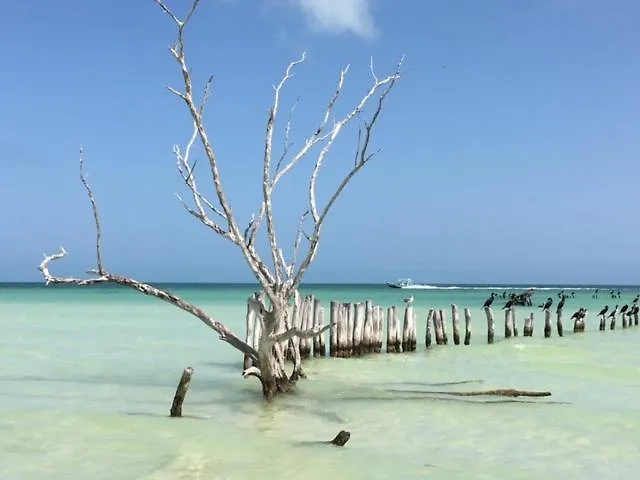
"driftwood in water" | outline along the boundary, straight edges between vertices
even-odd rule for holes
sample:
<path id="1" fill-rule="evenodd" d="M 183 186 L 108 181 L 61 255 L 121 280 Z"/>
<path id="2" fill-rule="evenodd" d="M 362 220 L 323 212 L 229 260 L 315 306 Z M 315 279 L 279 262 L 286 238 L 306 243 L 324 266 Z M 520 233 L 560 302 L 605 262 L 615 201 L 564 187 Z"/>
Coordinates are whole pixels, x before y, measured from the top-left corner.
<path id="1" fill-rule="evenodd" d="M 544 312 L 544 337 L 547 338 L 551 337 L 551 312 L 548 308 Z"/>
<path id="2" fill-rule="evenodd" d="M 562 317 L 563 309 L 561 308 L 559 309 L 558 309 L 556 313 L 557 319 L 556 323 L 558 336 L 562 337 L 563 335 L 563 328 Z"/>
<path id="3" fill-rule="evenodd" d="M 465 320 L 465 332 L 464 345 L 470 345 L 471 335 L 471 314 L 470 310 L 467 306 L 464 310 Z"/>
<path id="4" fill-rule="evenodd" d="M 434 316 L 434 311 L 433 309 L 429 309 L 426 322 L 425 339 L 425 347 L 428 348 L 431 346 L 432 342 L 432 324 Z"/>
<path id="5" fill-rule="evenodd" d="M 485 314 L 487 319 L 487 338 L 488 344 L 493 344 L 494 342 L 495 328 L 495 324 L 493 314 L 491 307 L 484 307 Z"/>
<path id="6" fill-rule="evenodd" d="M 349 440 L 351 435 L 349 431 L 346 431 L 342 430 L 334 437 L 335 438 L 327 443 L 329 443 L 333 445 L 341 447 L 345 445 Z"/>
<path id="7" fill-rule="evenodd" d="M 513 389 L 493 389 L 495 390 L 475 391 L 461 392 L 449 391 L 425 392 L 423 393 L 440 394 L 458 396 L 492 396 L 517 397 L 547 397 L 552 395 L 551 392 L 535 391 L 525 391 Z"/>
<path id="8" fill-rule="evenodd" d="M 193 373 L 193 367 L 186 367 L 183 372 L 176 390 L 170 412 L 170 417 L 182 417 L 182 406 L 190 385 L 191 378 Z"/>
<path id="9" fill-rule="evenodd" d="M 513 307 L 511 307 L 505 310 L 505 331 L 504 335 L 506 339 L 510 338 L 513 334 Z"/>
<path id="10" fill-rule="evenodd" d="M 523 330 L 523 335 L 526 337 L 532 337 L 533 335 L 533 331 L 534 313 L 531 313 L 529 317 L 525 317 L 524 327 Z"/>
<path id="11" fill-rule="evenodd" d="M 454 304 L 451 305 L 452 313 L 453 338 L 454 345 L 459 345 L 460 341 L 459 322 L 459 316 L 457 306 Z"/>
<path id="12" fill-rule="evenodd" d="M 330 357 L 337 357 L 338 343 L 338 333 L 339 311 L 339 304 L 335 301 L 330 301 L 330 306 Z"/>

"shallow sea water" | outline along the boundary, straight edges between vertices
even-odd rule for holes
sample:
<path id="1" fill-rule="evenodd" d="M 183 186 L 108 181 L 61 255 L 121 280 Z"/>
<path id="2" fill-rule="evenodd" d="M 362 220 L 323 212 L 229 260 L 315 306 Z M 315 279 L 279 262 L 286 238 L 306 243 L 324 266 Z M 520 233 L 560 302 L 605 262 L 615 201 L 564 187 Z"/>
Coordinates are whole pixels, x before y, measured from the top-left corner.
<path id="1" fill-rule="evenodd" d="M 596 301 L 589 290 L 576 290 L 575 298 L 567 299 L 566 317 L 581 305 L 590 309 L 586 333 L 573 335 L 567 319 L 564 338 L 542 339 L 542 317 L 537 308 L 518 308 L 520 336 L 524 315 L 536 310 L 534 337 L 503 340 L 502 318 L 496 307 L 496 344 L 486 346 L 486 324 L 479 308 L 489 292 L 485 289 L 426 290 L 413 292 L 419 320 L 417 352 L 406 354 L 381 354 L 359 359 L 315 359 L 304 363 L 309 379 L 300 382 L 294 394 L 282 396 L 273 404 L 264 404 L 257 382 L 241 378 L 241 356 L 193 318 L 155 300 L 113 288 L 82 289 L 0 286 L 0 479 L 233 479 L 258 478 L 305 479 L 461 478 L 550 479 L 635 478 L 640 464 L 640 404 L 639 327 L 598 333 L 594 311 L 605 304 L 629 303 L 637 292 L 623 289 L 621 300 L 613 300 L 604 291 Z M 473 327 L 472 345 L 424 348 L 424 321 L 429 307 L 447 308 L 450 303 L 472 307 Z M 240 334 L 244 331 L 245 300 L 251 286 L 176 286 L 176 292 L 206 307 Z M 400 304 L 404 293 L 378 286 L 320 286 L 310 288 L 323 302 L 372 300 L 381 305 Z M 493 397 L 455 397 L 417 392 L 485 390 L 496 388 L 552 391 L 552 397 L 514 401 Z M 185 419 L 168 419 L 168 412 L 179 376 L 186 365 L 196 369 L 184 407 Z M 344 449 L 312 442 L 331 439 L 342 429 L 352 431 L 351 439 Z M 542 303 L 549 294 L 557 299 L 556 290 L 537 291 L 533 303 Z"/>

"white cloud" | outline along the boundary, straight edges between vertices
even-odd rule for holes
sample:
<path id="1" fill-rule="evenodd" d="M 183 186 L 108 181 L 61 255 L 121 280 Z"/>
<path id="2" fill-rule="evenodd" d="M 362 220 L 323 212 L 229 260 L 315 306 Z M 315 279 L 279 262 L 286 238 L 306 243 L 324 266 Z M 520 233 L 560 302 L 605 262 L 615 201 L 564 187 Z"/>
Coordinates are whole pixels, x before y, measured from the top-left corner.
<path id="1" fill-rule="evenodd" d="M 303 14 L 312 29 L 336 34 L 350 32 L 368 38 L 374 35 L 375 29 L 371 6 L 371 0 L 290 0 Z"/>

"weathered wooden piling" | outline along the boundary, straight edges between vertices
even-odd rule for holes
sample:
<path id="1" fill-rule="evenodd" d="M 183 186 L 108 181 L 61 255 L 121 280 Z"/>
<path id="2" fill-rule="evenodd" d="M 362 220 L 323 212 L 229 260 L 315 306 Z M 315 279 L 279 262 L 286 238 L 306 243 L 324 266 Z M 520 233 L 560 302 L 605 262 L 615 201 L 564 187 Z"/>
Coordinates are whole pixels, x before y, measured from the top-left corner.
<path id="1" fill-rule="evenodd" d="M 545 309 L 544 312 L 544 337 L 546 338 L 550 338 L 551 336 L 551 332 L 552 328 L 551 323 L 551 312 L 549 309 Z"/>
<path id="2" fill-rule="evenodd" d="M 452 315 L 453 341 L 455 345 L 459 345 L 460 341 L 459 322 L 459 318 L 457 306 L 454 304 L 451 305 Z"/>
<path id="3" fill-rule="evenodd" d="M 414 309 L 412 304 L 408 304 L 405 308 L 403 325 L 402 338 L 402 351 L 405 352 L 415 351 L 416 347 L 416 341 L 415 334 L 416 330 L 415 325 L 415 318 Z"/>
<path id="4" fill-rule="evenodd" d="M 374 325 L 375 329 L 374 340 L 374 353 L 380 353 L 382 350 L 383 340 L 384 318 L 384 310 L 382 306 L 374 306 L 374 316 L 375 320 Z"/>
<path id="5" fill-rule="evenodd" d="M 606 319 L 605 315 L 600 315 L 599 326 L 599 331 L 605 331 L 606 329 Z"/>
<path id="6" fill-rule="evenodd" d="M 365 311 L 365 304 L 361 303 L 357 303 L 354 307 L 354 319 L 353 338 L 352 342 L 353 346 L 353 355 L 359 356 L 363 354 L 363 339 L 364 333 Z"/>
<path id="7" fill-rule="evenodd" d="M 392 306 L 387 309 L 387 353 L 397 353 L 397 320 L 396 307 Z"/>
<path id="8" fill-rule="evenodd" d="M 556 311 L 556 319 L 557 317 L 556 323 L 558 336 L 561 337 L 563 336 L 563 328 L 562 317 L 563 309 L 561 308 Z"/>
<path id="9" fill-rule="evenodd" d="M 528 337 L 532 337 L 533 335 L 533 329 L 534 313 L 530 313 L 530 317 L 525 317 L 523 332 L 523 336 Z"/>
<path id="10" fill-rule="evenodd" d="M 330 301 L 330 346 L 329 348 L 331 357 L 337 357 L 338 347 L 338 326 L 340 318 L 339 311 L 339 303 L 335 301 Z"/>
<path id="11" fill-rule="evenodd" d="M 471 313 L 469 308 L 465 307 L 464 311 L 465 321 L 465 332 L 464 345 L 470 345 L 471 335 Z"/>
<path id="12" fill-rule="evenodd" d="M 373 350 L 373 321 L 374 323 L 373 314 L 373 306 L 372 301 L 368 300 L 365 303 L 365 318 L 363 338 L 363 349 L 364 353 L 371 353 Z"/>
<path id="13" fill-rule="evenodd" d="M 425 337 L 425 347 L 428 348 L 431 346 L 432 342 L 432 324 L 434 315 L 434 311 L 433 309 L 429 309 L 427 316 L 426 322 Z"/>
<path id="14" fill-rule="evenodd" d="M 246 343 L 253 346 L 254 345 L 255 331 L 256 323 L 260 323 L 256 321 L 256 313 L 255 308 L 251 302 L 257 298 L 257 294 L 254 293 L 251 297 L 247 299 L 246 326 Z M 249 355 L 245 354 L 243 362 L 243 370 L 245 370 L 253 365 L 253 360 Z"/>
<path id="15" fill-rule="evenodd" d="M 509 308 L 505 310 L 505 333 L 504 335 L 506 339 L 510 338 L 513 334 L 513 307 L 509 307 Z"/>
<path id="16" fill-rule="evenodd" d="M 639 325 L 640 316 L 638 311 L 634 310 L 633 313 L 634 325 L 637 326 Z"/>
<path id="17" fill-rule="evenodd" d="M 441 322 L 442 332 L 442 344 L 447 345 L 448 343 L 448 339 L 446 321 L 446 315 L 444 311 L 443 310 L 439 310 L 440 324 Z"/>
<path id="18" fill-rule="evenodd" d="M 616 320 L 616 310 L 614 310 L 610 315 L 611 320 L 610 323 L 610 330 L 615 330 Z"/>
<path id="19" fill-rule="evenodd" d="M 352 331 L 349 330 L 349 318 L 350 303 L 340 303 L 339 308 L 340 316 L 339 314 L 338 333 L 338 357 L 345 358 L 350 357 L 350 343 L 349 338 L 352 337 Z"/>
<path id="20" fill-rule="evenodd" d="M 627 317 L 626 312 L 622 312 L 622 328 L 625 329 L 628 327 Z"/>
<path id="21" fill-rule="evenodd" d="M 513 307 L 511 307 L 511 323 L 514 337 L 518 337 L 518 331 L 516 313 L 516 309 Z"/>
<path id="22" fill-rule="evenodd" d="M 435 338 L 436 345 L 440 345 L 444 344 L 443 336 L 443 322 L 440 310 L 435 310 L 433 315 L 433 319 Z"/>
<path id="23" fill-rule="evenodd" d="M 301 330 L 307 330 L 313 328 L 313 296 L 305 296 L 301 308 Z M 300 339 L 300 355 L 302 359 L 306 359 L 311 356 L 312 344 L 313 339 L 309 337 Z"/>
<path id="24" fill-rule="evenodd" d="M 493 344 L 494 342 L 495 328 L 495 324 L 493 314 L 493 310 L 489 307 L 484 307 L 484 309 L 487 321 L 487 338 L 488 344 Z"/>
<path id="25" fill-rule="evenodd" d="M 585 311 L 583 315 L 580 316 L 580 315 L 575 318 L 574 323 L 573 332 L 576 333 L 580 333 L 584 332 L 585 328 L 586 319 L 588 315 L 588 311 Z"/>
<path id="26" fill-rule="evenodd" d="M 314 327 L 320 330 L 324 325 L 324 309 L 318 299 L 314 298 L 313 317 L 314 318 L 313 323 Z M 314 337 L 313 344 L 313 353 L 314 357 L 324 357 L 326 354 L 324 336 L 324 332 Z"/>
<path id="27" fill-rule="evenodd" d="M 344 307 L 346 310 L 346 314 L 347 318 L 346 323 L 346 342 L 345 357 L 351 357 L 353 352 L 353 341 L 354 319 L 354 305 L 350 303 L 344 303 Z"/>
<path id="28" fill-rule="evenodd" d="M 185 398 L 190 386 L 190 383 L 193 372 L 193 367 L 188 367 L 184 369 L 175 393 L 170 412 L 171 417 L 182 417 L 182 406 Z"/>

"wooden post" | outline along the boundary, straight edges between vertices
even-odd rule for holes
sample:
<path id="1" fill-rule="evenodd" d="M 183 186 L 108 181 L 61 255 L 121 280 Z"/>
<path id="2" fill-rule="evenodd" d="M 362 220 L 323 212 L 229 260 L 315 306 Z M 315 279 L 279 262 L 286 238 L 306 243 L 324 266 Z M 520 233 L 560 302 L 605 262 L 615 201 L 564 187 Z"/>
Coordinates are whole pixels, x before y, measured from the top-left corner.
<path id="1" fill-rule="evenodd" d="M 372 345 L 373 339 L 373 308 L 372 301 L 368 300 L 365 303 L 365 318 L 363 338 L 363 351 L 368 354 L 373 351 Z"/>
<path id="2" fill-rule="evenodd" d="M 611 330 L 615 330 L 616 318 L 616 310 L 615 310 L 609 315 L 611 316 L 610 329 Z"/>
<path id="3" fill-rule="evenodd" d="M 425 341 L 425 347 L 428 348 L 430 347 L 432 343 L 432 339 L 431 326 L 433 319 L 434 315 L 434 311 L 433 309 L 429 309 L 426 322 Z"/>
<path id="4" fill-rule="evenodd" d="M 634 310 L 633 315 L 634 321 L 634 325 L 638 327 L 640 318 L 639 313 L 637 310 Z"/>
<path id="5" fill-rule="evenodd" d="M 375 306 L 374 311 L 375 325 L 375 336 L 374 353 L 379 353 L 382 351 L 383 339 L 384 317 L 384 310 L 382 306 Z"/>
<path id="6" fill-rule="evenodd" d="M 455 304 L 451 304 L 452 316 L 453 339 L 454 345 L 459 345 L 460 341 L 459 322 L 459 317 L 457 307 Z"/>
<path id="7" fill-rule="evenodd" d="M 402 335 L 402 351 L 405 352 L 411 351 L 411 339 L 412 325 L 414 317 L 413 312 L 413 307 L 410 303 L 405 306 L 404 317 Z"/>
<path id="8" fill-rule="evenodd" d="M 445 311 L 439 310 L 439 315 L 442 332 L 442 344 L 446 345 L 447 343 L 448 345 L 448 340 L 446 324 L 446 316 L 444 312 Z"/>
<path id="9" fill-rule="evenodd" d="M 512 307 L 511 310 L 511 322 L 513 334 L 514 337 L 518 337 L 517 319 L 516 316 L 516 309 Z"/>
<path id="10" fill-rule="evenodd" d="M 600 317 L 599 326 L 599 331 L 605 331 L 606 329 L 606 319 L 605 315 L 601 315 Z"/>
<path id="11" fill-rule="evenodd" d="M 487 338 L 488 344 L 493 344 L 494 342 L 495 328 L 495 324 L 493 314 L 491 307 L 484 307 L 484 309 L 487 321 Z"/>
<path id="12" fill-rule="evenodd" d="M 505 310 L 505 337 L 506 339 L 510 338 L 513 334 L 512 315 L 512 308 L 514 307 L 511 307 Z"/>
<path id="13" fill-rule="evenodd" d="M 339 303 L 335 301 L 330 301 L 330 357 L 337 357 L 338 347 L 338 336 L 339 310 Z"/>
<path id="14" fill-rule="evenodd" d="M 387 309 L 387 353 L 396 353 L 396 347 L 395 343 L 396 339 L 396 332 L 397 326 L 396 321 L 395 306 L 392 306 Z"/>
<path id="15" fill-rule="evenodd" d="M 346 342 L 345 357 L 351 357 L 353 352 L 353 341 L 354 319 L 354 305 L 350 303 L 344 303 L 344 307 L 346 312 Z"/>
<path id="16" fill-rule="evenodd" d="M 365 305 L 362 303 L 356 303 L 355 306 L 354 320 L 353 339 L 353 355 L 359 356 L 363 354 L 363 344 L 362 346 L 364 330 L 365 312 Z"/>
<path id="17" fill-rule="evenodd" d="M 321 329 L 324 324 L 324 310 L 317 298 L 314 298 L 313 317 L 314 317 L 313 324 L 316 328 Z M 324 332 L 314 337 L 313 344 L 313 354 L 315 358 L 319 356 L 324 357 L 326 353 L 325 351 L 324 336 Z"/>
<path id="18" fill-rule="evenodd" d="M 563 309 L 559 309 L 556 313 L 557 319 L 556 323 L 558 336 L 562 337 L 563 335 L 563 330 L 562 317 Z"/>
<path id="19" fill-rule="evenodd" d="M 549 309 L 545 309 L 547 310 L 544 310 L 544 337 L 547 338 L 551 337 L 551 312 Z"/>
<path id="20" fill-rule="evenodd" d="M 586 319 L 588 315 L 588 311 L 584 311 L 584 317 L 580 318 L 581 317 L 577 317 L 574 322 L 574 333 L 580 333 L 584 332 L 585 328 Z"/>
<path id="21" fill-rule="evenodd" d="M 434 310 L 433 319 L 435 338 L 436 345 L 441 345 L 443 343 L 442 321 L 439 310 Z"/>
<path id="22" fill-rule="evenodd" d="M 182 417 L 182 406 L 185 398 L 190 386 L 190 383 L 193 372 L 193 367 L 188 367 L 184 369 L 175 393 L 172 405 L 170 411 L 170 417 Z"/>
<path id="23" fill-rule="evenodd" d="M 256 314 L 252 305 L 252 300 L 256 299 L 256 294 L 253 294 L 247 301 L 246 324 L 246 343 L 250 345 L 254 344 L 255 331 L 256 319 Z M 252 366 L 253 366 L 253 360 L 249 355 L 245 354 L 243 364 L 243 370 L 245 370 Z"/>
<path id="24" fill-rule="evenodd" d="M 470 345 L 471 335 L 471 313 L 469 308 L 465 307 L 464 311 L 465 319 L 465 332 L 464 345 Z"/>
<path id="25" fill-rule="evenodd" d="M 305 296 L 301 306 L 301 329 L 304 330 L 310 329 L 313 325 L 313 311 L 312 313 L 313 300 L 313 296 Z M 311 353 L 311 346 L 312 338 L 304 338 L 300 340 L 300 353 L 301 359 L 306 359 L 310 357 Z"/>
<path id="26" fill-rule="evenodd" d="M 526 337 L 532 337 L 533 335 L 533 329 L 534 313 L 530 313 L 530 317 L 525 317 L 524 327 L 523 330 L 523 335 Z"/>
<path id="27" fill-rule="evenodd" d="M 622 328 L 625 329 L 628 327 L 627 318 L 626 312 L 622 312 Z"/>

